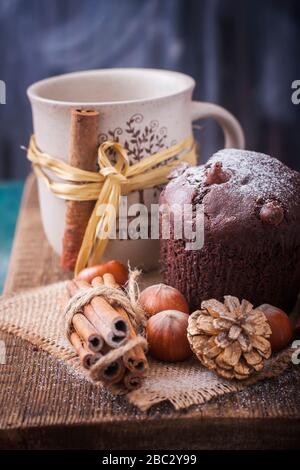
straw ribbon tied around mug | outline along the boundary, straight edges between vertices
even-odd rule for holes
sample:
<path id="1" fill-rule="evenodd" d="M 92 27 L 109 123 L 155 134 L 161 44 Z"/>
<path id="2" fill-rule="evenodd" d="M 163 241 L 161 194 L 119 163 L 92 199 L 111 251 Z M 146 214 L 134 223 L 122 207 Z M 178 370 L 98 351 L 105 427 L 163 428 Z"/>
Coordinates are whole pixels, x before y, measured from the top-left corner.
<path id="1" fill-rule="evenodd" d="M 130 165 L 126 149 L 119 143 L 108 141 L 101 144 L 98 149 L 98 156 L 99 172 L 86 171 L 72 166 L 41 151 L 38 147 L 34 136 L 32 135 L 27 153 L 27 157 L 32 163 L 36 175 L 44 181 L 47 186 L 56 196 L 65 200 L 82 201 L 95 200 L 96 204 L 89 220 L 78 257 L 75 269 L 76 274 L 82 269 L 87 266 L 89 261 L 100 260 L 106 248 L 109 238 L 109 229 L 114 226 L 116 213 L 118 209 L 120 195 L 128 195 L 131 191 L 142 190 L 158 186 L 167 182 L 167 178 L 170 171 L 183 162 L 196 165 L 196 146 L 193 136 L 188 137 L 180 142 L 143 159 L 137 163 Z M 114 150 L 115 160 L 114 165 L 107 154 L 109 150 Z"/>

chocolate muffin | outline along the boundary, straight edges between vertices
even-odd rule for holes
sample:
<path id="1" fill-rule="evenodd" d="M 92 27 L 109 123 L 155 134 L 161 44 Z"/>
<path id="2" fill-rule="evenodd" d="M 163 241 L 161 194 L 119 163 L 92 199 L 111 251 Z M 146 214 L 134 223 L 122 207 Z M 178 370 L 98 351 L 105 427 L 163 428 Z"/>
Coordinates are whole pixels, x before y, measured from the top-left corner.
<path id="1" fill-rule="evenodd" d="M 160 202 L 172 211 L 172 204 L 191 204 L 195 210 L 197 204 L 204 204 L 204 246 L 199 250 L 186 250 L 187 239 L 174 239 L 174 218 L 171 217 L 171 239 L 161 239 L 161 261 L 165 282 L 178 289 L 185 295 L 192 309 L 199 308 L 202 300 L 213 298 L 223 301 L 223 295 L 234 295 L 241 299 L 245 298 L 257 306 L 267 302 L 289 312 L 295 304 L 300 285 L 300 174 L 290 169 L 275 158 L 255 152 L 232 149 L 224 149 L 213 155 L 206 165 L 177 169 L 171 176 L 171 180 L 161 194 Z"/>

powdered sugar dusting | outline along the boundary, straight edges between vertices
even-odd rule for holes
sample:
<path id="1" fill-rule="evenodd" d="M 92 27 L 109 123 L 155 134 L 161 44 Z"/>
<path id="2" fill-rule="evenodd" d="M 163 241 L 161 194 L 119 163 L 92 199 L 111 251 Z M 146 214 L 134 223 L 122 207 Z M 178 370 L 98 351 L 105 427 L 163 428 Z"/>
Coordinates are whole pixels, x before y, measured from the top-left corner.
<path id="1" fill-rule="evenodd" d="M 270 199 L 274 199 L 281 203 L 287 209 L 293 195 L 300 194 L 300 174 L 292 170 L 278 160 L 265 154 L 252 151 L 233 149 L 223 149 L 212 156 L 205 165 L 201 165 L 197 167 L 189 168 L 181 178 L 186 178 L 188 184 L 196 185 L 200 191 L 207 187 L 205 184 L 205 176 L 207 169 L 217 162 L 221 162 L 224 170 L 228 170 L 232 176 L 228 182 L 224 183 L 226 186 L 226 191 L 239 191 L 243 194 L 261 202 L 264 202 Z"/>

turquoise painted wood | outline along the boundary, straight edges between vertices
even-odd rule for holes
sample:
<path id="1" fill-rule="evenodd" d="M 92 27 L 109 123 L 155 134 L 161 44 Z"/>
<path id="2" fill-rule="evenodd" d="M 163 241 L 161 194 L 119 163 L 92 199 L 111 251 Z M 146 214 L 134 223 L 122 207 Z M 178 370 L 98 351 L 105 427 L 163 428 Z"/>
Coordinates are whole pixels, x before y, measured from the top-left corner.
<path id="1" fill-rule="evenodd" d="M 23 182 L 16 181 L 18 182 L 0 183 L 0 294 L 2 291 L 7 270 L 14 234 L 16 222 L 20 205 L 21 197 L 23 189 Z"/>

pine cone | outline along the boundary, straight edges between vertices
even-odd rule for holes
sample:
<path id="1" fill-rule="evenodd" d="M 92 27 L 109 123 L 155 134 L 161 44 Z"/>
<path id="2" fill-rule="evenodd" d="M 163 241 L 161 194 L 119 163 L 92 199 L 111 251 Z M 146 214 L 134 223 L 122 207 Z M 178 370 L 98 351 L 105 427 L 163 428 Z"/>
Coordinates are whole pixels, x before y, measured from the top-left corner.
<path id="1" fill-rule="evenodd" d="M 253 305 L 245 299 L 240 303 L 238 298 L 231 296 L 224 296 L 224 304 L 214 299 L 202 302 L 200 310 L 196 311 L 189 317 L 188 332 L 188 339 L 193 351 L 204 366 L 213 370 L 221 376 L 228 379 L 236 378 L 240 380 L 245 379 L 255 371 L 260 371 L 264 366 L 264 361 L 271 356 L 271 346 L 268 340 L 271 334 L 271 328 L 264 313 L 259 308 L 253 309 Z"/>

